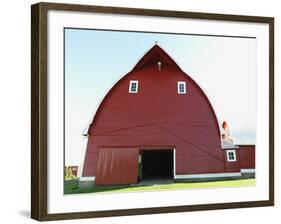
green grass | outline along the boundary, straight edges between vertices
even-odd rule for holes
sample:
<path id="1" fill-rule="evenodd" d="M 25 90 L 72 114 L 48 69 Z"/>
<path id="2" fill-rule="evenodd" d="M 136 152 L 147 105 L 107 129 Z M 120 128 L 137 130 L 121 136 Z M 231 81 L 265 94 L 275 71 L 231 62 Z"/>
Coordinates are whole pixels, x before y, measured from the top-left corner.
<path id="1" fill-rule="evenodd" d="M 176 183 L 156 185 L 149 185 L 145 186 L 139 185 L 135 185 L 113 186 L 93 186 L 93 185 L 86 187 L 81 187 L 77 189 L 68 189 L 66 185 L 65 189 L 65 194 L 91 193 L 104 192 L 104 193 L 109 192 L 136 192 L 140 191 L 169 190 L 184 189 L 205 188 L 228 187 L 248 186 L 255 185 L 255 180 L 254 178 L 252 179 L 231 180 L 217 181 L 202 182 L 190 183 Z"/>

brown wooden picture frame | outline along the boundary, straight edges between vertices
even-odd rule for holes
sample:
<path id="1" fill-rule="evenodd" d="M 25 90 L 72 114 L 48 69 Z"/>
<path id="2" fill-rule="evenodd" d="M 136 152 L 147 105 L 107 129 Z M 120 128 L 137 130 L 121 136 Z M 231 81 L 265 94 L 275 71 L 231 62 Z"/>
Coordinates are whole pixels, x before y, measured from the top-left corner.
<path id="1" fill-rule="evenodd" d="M 31 133 L 32 137 L 31 142 L 31 200 L 31 217 L 39 221 L 99 217 L 118 216 L 148 214 L 209 210 L 233 208 L 269 206 L 274 206 L 274 18 L 267 17 L 215 14 L 196 12 L 170 11 L 145 9 L 110 7 L 66 4 L 48 3 L 39 3 L 31 6 L 31 38 L 32 42 L 31 47 L 31 119 Z M 224 203 L 197 205 L 176 206 L 152 208 L 129 209 L 123 210 L 94 211 L 56 214 L 48 214 L 47 187 L 47 156 L 48 152 L 47 141 L 47 126 L 48 122 L 47 117 L 47 47 L 47 14 L 49 10 L 59 10 L 68 11 L 105 13 L 163 17 L 172 18 L 191 18 L 209 20 L 217 20 L 241 22 L 263 23 L 269 25 L 269 92 L 269 167 L 269 200 L 259 201 L 249 201 L 229 203 Z"/>

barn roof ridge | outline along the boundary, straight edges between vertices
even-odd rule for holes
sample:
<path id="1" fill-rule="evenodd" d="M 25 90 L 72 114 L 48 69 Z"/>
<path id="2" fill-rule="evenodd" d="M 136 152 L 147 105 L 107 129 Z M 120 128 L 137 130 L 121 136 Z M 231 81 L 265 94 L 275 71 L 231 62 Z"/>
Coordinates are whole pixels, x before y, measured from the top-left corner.
<path id="1" fill-rule="evenodd" d="M 155 43 L 141 58 L 133 68 L 131 71 L 137 70 L 143 67 L 148 64 L 151 64 L 152 62 L 156 62 L 160 61 L 165 64 L 168 65 L 176 70 L 183 71 L 180 67 L 170 55 L 160 46 L 158 42 L 155 42 Z"/>

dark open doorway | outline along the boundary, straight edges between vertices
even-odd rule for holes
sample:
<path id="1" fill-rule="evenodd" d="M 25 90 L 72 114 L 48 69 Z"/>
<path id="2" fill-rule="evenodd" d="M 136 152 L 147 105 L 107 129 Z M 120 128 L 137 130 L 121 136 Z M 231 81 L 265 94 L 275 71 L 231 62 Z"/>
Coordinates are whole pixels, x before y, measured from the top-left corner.
<path id="1" fill-rule="evenodd" d="M 173 156 L 173 150 L 142 150 L 141 153 L 140 174 L 140 180 L 164 179 L 173 179 L 173 173 L 174 173 L 173 169 L 174 165 Z"/>

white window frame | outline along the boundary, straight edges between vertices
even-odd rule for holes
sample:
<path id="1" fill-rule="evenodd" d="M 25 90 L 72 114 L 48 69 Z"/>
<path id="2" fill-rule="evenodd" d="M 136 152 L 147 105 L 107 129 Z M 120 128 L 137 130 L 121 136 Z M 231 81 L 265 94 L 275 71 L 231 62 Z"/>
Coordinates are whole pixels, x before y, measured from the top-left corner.
<path id="1" fill-rule="evenodd" d="M 186 94 L 186 82 L 184 81 L 179 81 L 178 80 L 177 85 L 178 94 Z M 183 84 L 184 86 L 184 92 L 180 92 L 180 85 Z"/>
<path id="2" fill-rule="evenodd" d="M 129 93 L 137 93 L 138 91 L 138 81 L 136 80 L 131 80 L 129 86 Z M 134 91 L 131 90 L 132 84 L 135 83 L 136 85 L 136 90 Z"/>
<path id="3" fill-rule="evenodd" d="M 236 154 L 236 150 L 232 149 L 233 150 L 226 150 L 227 157 L 227 161 L 230 162 L 236 162 L 237 161 Z M 229 154 L 229 153 L 233 153 L 234 157 L 234 159 L 230 159 Z"/>

